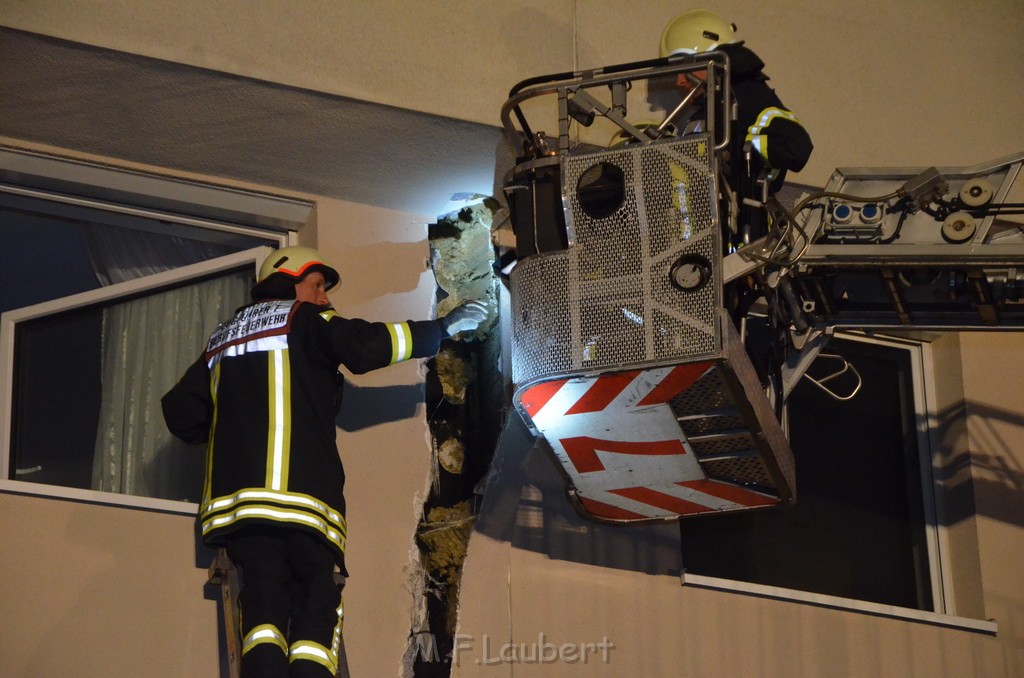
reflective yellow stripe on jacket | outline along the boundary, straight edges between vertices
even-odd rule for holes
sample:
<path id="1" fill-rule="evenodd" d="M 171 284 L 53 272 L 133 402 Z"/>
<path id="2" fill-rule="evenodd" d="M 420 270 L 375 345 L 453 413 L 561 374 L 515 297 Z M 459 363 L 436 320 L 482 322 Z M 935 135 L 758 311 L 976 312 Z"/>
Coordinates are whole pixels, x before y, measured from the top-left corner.
<path id="1" fill-rule="evenodd" d="M 325 503 L 309 495 L 291 492 L 275 491 L 263 488 L 248 488 L 226 496 L 219 497 L 204 505 L 201 511 L 203 536 L 212 531 L 228 527 L 241 520 L 258 519 L 302 525 L 314 529 L 344 554 L 347 526 L 344 517 Z"/>
<path id="2" fill-rule="evenodd" d="M 270 425 L 268 429 L 267 452 L 266 487 L 276 491 L 283 491 L 288 489 L 288 471 L 290 452 L 291 430 L 291 416 L 290 363 L 288 349 L 279 349 L 268 352 L 268 396 Z"/>
<path id="3" fill-rule="evenodd" d="M 763 159 L 772 175 L 777 175 L 777 170 L 772 168 L 769 157 L 768 142 L 769 135 L 763 133 L 764 129 L 768 127 L 775 118 L 781 118 L 789 120 L 799 125 L 799 121 L 793 113 L 787 110 L 776 107 L 770 107 L 763 110 L 758 116 L 754 123 L 749 127 L 745 140 L 751 143 L 753 147 Z"/>
<path id="4" fill-rule="evenodd" d="M 392 351 L 390 365 L 407 360 L 412 356 L 413 344 L 411 332 L 409 325 L 404 323 L 387 323 L 386 326 L 391 337 Z"/>

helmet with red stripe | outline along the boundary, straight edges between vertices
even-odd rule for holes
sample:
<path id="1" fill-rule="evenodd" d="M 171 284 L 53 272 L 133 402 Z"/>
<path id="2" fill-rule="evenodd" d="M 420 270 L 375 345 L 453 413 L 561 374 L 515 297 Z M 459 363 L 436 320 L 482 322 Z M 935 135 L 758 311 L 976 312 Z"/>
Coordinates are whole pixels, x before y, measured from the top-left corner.
<path id="1" fill-rule="evenodd" d="M 301 281 L 305 276 L 314 271 L 320 271 L 324 276 L 329 290 L 340 282 L 340 276 L 336 270 L 325 263 L 323 257 L 314 249 L 301 246 L 292 246 L 279 249 L 272 253 L 261 265 L 257 279 L 257 284 L 263 283 L 272 276 L 283 276 L 289 278 L 296 283 Z"/>

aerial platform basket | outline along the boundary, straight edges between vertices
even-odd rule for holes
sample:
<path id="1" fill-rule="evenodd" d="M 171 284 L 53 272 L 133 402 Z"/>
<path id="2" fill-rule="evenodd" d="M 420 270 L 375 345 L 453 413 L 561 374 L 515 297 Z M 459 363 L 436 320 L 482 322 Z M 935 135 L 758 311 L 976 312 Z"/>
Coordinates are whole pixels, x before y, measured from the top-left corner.
<path id="1" fill-rule="evenodd" d="M 714 143 L 705 133 L 660 141 L 565 155 L 557 159 L 567 247 L 521 258 L 511 274 L 514 404 L 535 433 L 545 438 L 565 472 L 571 496 L 585 516 L 604 521 L 642 521 L 776 505 L 795 498 L 793 453 L 730 319 L 723 310 L 722 250 Z M 530 178 L 522 178 L 523 191 L 531 191 Z"/>

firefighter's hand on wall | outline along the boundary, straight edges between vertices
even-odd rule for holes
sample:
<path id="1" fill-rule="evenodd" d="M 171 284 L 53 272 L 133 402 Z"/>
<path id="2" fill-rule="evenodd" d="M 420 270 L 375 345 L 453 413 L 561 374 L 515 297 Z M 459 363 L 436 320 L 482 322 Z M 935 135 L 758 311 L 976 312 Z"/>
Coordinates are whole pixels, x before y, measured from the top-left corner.
<path id="1" fill-rule="evenodd" d="M 440 320 L 449 337 L 462 332 L 474 331 L 488 318 L 488 310 L 485 303 L 478 301 L 469 301 L 455 308 Z"/>

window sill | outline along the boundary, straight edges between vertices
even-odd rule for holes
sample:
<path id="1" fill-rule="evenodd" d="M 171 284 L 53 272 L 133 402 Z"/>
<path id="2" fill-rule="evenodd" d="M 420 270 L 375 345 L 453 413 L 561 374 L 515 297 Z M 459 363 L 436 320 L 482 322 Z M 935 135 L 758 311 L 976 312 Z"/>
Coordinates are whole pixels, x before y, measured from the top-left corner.
<path id="1" fill-rule="evenodd" d="M 63 487 L 13 480 L 0 480 L 0 493 L 27 495 L 70 501 L 176 514 L 195 516 L 198 512 L 198 504 L 190 502 L 118 494 L 84 489 Z"/>
<path id="2" fill-rule="evenodd" d="M 682 585 L 698 588 L 759 597 L 838 610 L 842 610 L 881 617 L 911 621 L 995 636 L 998 629 L 996 621 L 975 619 L 827 595 L 693 574 L 685 572 L 681 578 Z"/>

